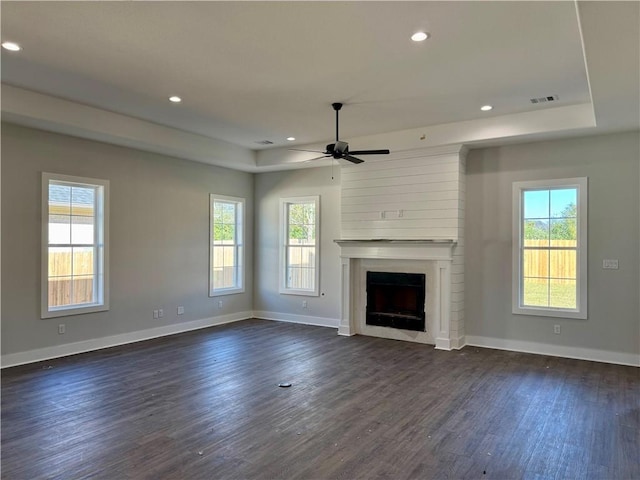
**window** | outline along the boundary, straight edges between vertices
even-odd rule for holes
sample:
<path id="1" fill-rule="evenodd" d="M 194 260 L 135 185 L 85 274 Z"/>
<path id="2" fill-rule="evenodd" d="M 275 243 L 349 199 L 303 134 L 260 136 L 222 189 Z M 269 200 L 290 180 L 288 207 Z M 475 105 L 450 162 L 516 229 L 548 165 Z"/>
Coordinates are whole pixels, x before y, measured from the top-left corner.
<path id="1" fill-rule="evenodd" d="M 42 174 L 42 280 L 41 317 L 46 318 L 108 310 L 108 203 L 109 181 L 46 173 Z"/>
<path id="2" fill-rule="evenodd" d="M 319 196 L 281 199 L 281 279 L 280 292 L 290 294 L 318 296 L 319 286 Z"/>
<path id="3" fill-rule="evenodd" d="M 244 292 L 244 274 L 243 270 L 244 260 L 243 244 L 244 240 L 244 208 L 245 200 L 241 198 L 210 194 L 210 201 L 210 291 L 209 296 L 223 295 Z"/>
<path id="4" fill-rule="evenodd" d="M 587 178 L 573 178 L 567 179 L 527 182 L 514 182 L 513 187 L 513 227 L 514 231 L 513 250 L 513 313 L 583 319 L 587 318 Z"/>

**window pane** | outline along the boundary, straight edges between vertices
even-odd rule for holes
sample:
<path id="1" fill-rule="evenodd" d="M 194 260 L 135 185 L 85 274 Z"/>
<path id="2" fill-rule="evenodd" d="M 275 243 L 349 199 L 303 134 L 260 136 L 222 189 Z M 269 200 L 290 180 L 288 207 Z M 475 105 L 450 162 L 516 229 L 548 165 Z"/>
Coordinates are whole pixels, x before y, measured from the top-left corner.
<path id="1" fill-rule="evenodd" d="M 86 216 L 73 216 L 71 219 L 71 244 L 94 244 L 94 217 Z"/>
<path id="2" fill-rule="evenodd" d="M 214 223 L 218 223 L 222 221 L 222 205 L 220 202 L 214 201 L 214 208 L 213 213 Z"/>
<path id="3" fill-rule="evenodd" d="M 70 303 L 71 295 L 71 287 L 72 277 L 57 277 L 48 279 L 48 305 L 51 307 L 57 307 L 71 304 Z"/>
<path id="4" fill-rule="evenodd" d="M 224 250 L 224 265 L 227 266 L 235 266 L 237 262 L 236 261 L 236 250 L 234 246 L 231 246 L 227 247 L 222 247 Z"/>
<path id="5" fill-rule="evenodd" d="M 77 276 L 73 277 L 72 301 L 74 304 L 89 303 L 93 303 L 93 275 L 88 275 L 84 276 Z"/>
<path id="6" fill-rule="evenodd" d="M 523 245 L 526 247 L 547 247 L 549 244 L 549 220 L 539 220 L 525 220 L 523 228 Z"/>
<path id="7" fill-rule="evenodd" d="M 524 214 L 524 219 L 549 218 L 549 190 L 531 190 L 523 192 Z"/>
<path id="8" fill-rule="evenodd" d="M 549 276 L 549 250 L 536 250 L 525 249 L 523 253 L 524 254 L 523 263 L 523 276 L 528 277 L 543 277 L 545 278 Z"/>
<path id="9" fill-rule="evenodd" d="M 305 222 L 305 204 L 298 203 L 294 204 L 289 204 L 289 224 L 303 224 L 309 222 Z"/>
<path id="10" fill-rule="evenodd" d="M 523 304 L 526 306 L 536 306 L 545 307 L 549 306 L 548 296 L 549 294 L 549 282 L 547 279 L 531 278 L 523 278 Z"/>
<path id="11" fill-rule="evenodd" d="M 302 255 L 300 247 L 288 247 L 287 264 L 290 266 L 300 266 L 302 261 Z"/>
<path id="12" fill-rule="evenodd" d="M 577 217 L 577 189 L 573 188 L 569 189 L 559 189 L 551 190 L 550 195 L 551 203 L 550 207 L 551 217 Z"/>
<path id="13" fill-rule="evenodd" d="M 94 206 L 95 204 L 95 195 L 96 193 L 94 188 L 80 187 L 71 187 L 71 201 L 72 215 L 89 216 L 95 216 Z"/>
<path id="14" fill-rule="evenodd" d="M 301 255 L 300 261 L 302 266 L 311 268 L 315 268 L 315 247 L 300 247 Z"/>
<path id="15" fill-rule="evenodd" d="M 48 200 L 49 206 L 49 214 L 71 215 L 71 211 L 70 207 L 71 203 L 71 187 L 61 185 L 49 184 Z"/>
<path id="16" fill-rule="evenodd" d="M 551 219 L 550 232 L 551 244 L 552 246 L 567 247 L 577 247 L 577 218 L 563 218 L 561 219 Z"/>
<path id="17" fill-rule="evenodd" d="M 552 280 L 550 282 L 550 306 L 558 308 L 569 308 L 573 309 L 577 308 L 576 280 Z"/>
<path id="18" fill-rule="evenodd" d="M 235 205 L 230 203 L 222 203 L 223 208 L 222 209 L 222 214 L 223 212 L 222 219 L 223 223 L 228 224 L 235 224 Z"/>
<path id="19" fill-rule="evenodd" d="M 313 289 L 315 277 L 315 270 L 312 268 L 289 267 L 287 270 L 287 288 L 305 290 Z"/>
<path id="20" fill-rule="evenodd" d="M 304 219 L 306 224 L 315 224 L 315 204 L 313 203 L 307 203 L 305 206 L 305 219 Z"/>
<path id="21" fill-rule="evenodd" d="M 49 247 L 48 270 L 48 277 L 54 277 L 69 276 L 72 272 L 71 254 L 72 250 L 70 247 L 63 247 L 59 248 L 53 247 Z"/>
<path id="22" fill-rule="evenodd" d="M 71 217 L 64 215 L 49 215 L 48 233 L 49 239 L 49 244 L 70 244 L 71 240 L 71 229 L 70 227 Z"/>
<path id="23" fill-rule="evenodd" d="M 218 223 L 214 223 L 214 243 L 221 243 L 232 244 L 235 239 L 235 224 Z"/>
<path id="24" fill-rule="evenodd" d="M 571 279 L 577 279 L 577 274 L 576 264 L 577 258 L 577 250 L 552 250 L 550 253 L 550 277 L 558 279 L 560 278 Z"/>
<path id="25" fill-rule="evenodd" d="M 92 275 L 94 272 L 94 251 L 93 247 L 73 247 L 73 275 Z"/>

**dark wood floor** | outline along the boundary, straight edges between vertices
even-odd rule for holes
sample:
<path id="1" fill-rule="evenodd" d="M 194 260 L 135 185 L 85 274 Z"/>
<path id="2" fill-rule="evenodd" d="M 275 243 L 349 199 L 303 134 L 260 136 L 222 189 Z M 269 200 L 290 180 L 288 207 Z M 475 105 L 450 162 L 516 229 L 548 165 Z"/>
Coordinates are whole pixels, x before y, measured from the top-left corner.
<path id="1" fill-rule="evenodd" d="M 628 367 L 468 347 L 458 352 L 436 351 L 430 346 L 365 337 L 338 337 L 334 329 L 252 320 L 2 371 L 2 479 L 99 479 L 362 478 L 628 479 L 640 477 L 640 369 Z M 278 382 L 292 381 L 292 388 L 278 388 Z"/>

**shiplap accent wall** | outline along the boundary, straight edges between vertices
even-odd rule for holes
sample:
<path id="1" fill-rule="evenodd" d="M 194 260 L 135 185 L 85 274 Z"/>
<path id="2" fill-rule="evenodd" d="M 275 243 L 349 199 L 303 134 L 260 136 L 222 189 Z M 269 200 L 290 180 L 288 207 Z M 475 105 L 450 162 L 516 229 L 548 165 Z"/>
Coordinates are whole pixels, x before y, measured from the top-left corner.
<path id="1" fill-rule="evenodd" d="M 464 230 L 466 149 L 459 145 L 396 152 L 389 155 L 367 158 L 364 164 L 341 167 L 341 238 L 347 240 L 368 239 L 451 239 L 457 242 L 453 252 L 451 310 L 451 339 L 461 347 L 464 342 Z"/>
<path id="2" fill-rule="evenodd" d="M 455 344 L 457 339 L 457 348 L 463 347 L 464 343 L 464 256 L 465 241 L 464 239 L 465 205 L 466 187 L 465 183 L 466 161 L 466 150 L 461 150 L 458 156 L 458 220 L 458 228 L 457 243 L 453 250 L 453 257 L 451 277 L 452 288 L 451 291 L 451 312 L 450 335 Z"/>

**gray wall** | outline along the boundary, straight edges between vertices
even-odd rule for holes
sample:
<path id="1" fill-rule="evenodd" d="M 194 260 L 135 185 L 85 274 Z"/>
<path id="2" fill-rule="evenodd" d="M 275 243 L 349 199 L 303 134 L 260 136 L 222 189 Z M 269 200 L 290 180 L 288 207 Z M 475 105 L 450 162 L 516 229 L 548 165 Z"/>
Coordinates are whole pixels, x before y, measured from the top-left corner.
<path id="1" fill-rule="evenodd" d="M 252 310 L 253 175 L 213 166 L 7 124 L 2 124 L 2 353 L 7 354 L 143 330 L 187 321 Z M 110 311 L 40 320 L 40 283 L 41 175 L 42 171 L 110 180 Z M 247 205 L 246 254 L 247 273 L 245 294 L 208 298 L 208 270 L 209 192 L 244 197 Z M 152 310 L 164 308 L 165 318 L 153 320 Z M 58 323 L 66 324 L 66 335 L 57 335 Z M 178 305 L 185 306 L 185 314 L 178 317 L 175 310 Z M 217 308 L 219 299 L 223 299 L 223 308 Z"/>
<path id="2" fill-rule="evenodd" d="M 640 199 L 639 194 L 640 136 L 636 132 L 472 150 L 467 159 L 466 264 L 466 335 L 540 343 L 635 354 L 639 353 L 640 332 L 639 291 L 639 237 Z M 577 320 L 511 314 L 511 289 L 512 181 L 575 177 L 588 176 L 588 298 L 588 320 Z M 602 270 L 602 259 L 619 259 L 619 270 Z M 553 335 L 553 324 L 561 324 L 562 335 Z"/>
<path id="3" fill-rule="evenodd" d="M 256 217 L 255 222 L 255 264 L 254 309 L 258 312 L 273 312 L 293 315 L 325 318 L 335 321 L 326 323 L 337 325 L 337 321 L 340 317 L 340 250 L 333 240 L 340 238 L 340 168 L 325 167 L 256 174 L 255 185 Z M 319 194 L 321 215 L 320 224 L 320 296 L 316 297 L 279 294 L 279 198 Z M 302 309 L 303 299 L 307 301 L 308 308 Z"/>

